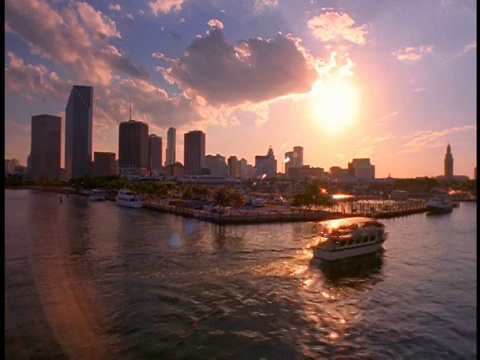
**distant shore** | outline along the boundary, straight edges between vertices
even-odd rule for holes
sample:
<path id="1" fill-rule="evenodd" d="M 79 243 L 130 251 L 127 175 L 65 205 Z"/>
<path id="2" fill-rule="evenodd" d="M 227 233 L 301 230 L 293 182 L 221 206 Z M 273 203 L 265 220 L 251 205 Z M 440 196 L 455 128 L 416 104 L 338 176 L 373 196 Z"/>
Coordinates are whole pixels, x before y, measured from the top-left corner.
<path id="1" fill-rule="evenodd" d="M 294 208 L 283 206 L 267 206 L 258 208 L 246 207 L 235 209 L 227 209 L 222 213 L 194 209 L 180 206 L 168 205 L 168 199 L 159 200 L 150 198 L 150 200 L 144 200 L 144 208 L 147 209 L 210 222 L 224 225 L 269 223 L 322 221 L 331 219 L 361 216 L 366 216 L 381 219 L 386 219 L 428 212 L 425 205 L 406 206 L 391 210 L 369 211 L 363 207 L 363 211 L 356 210 L 355 212 L 337 211 L 330 209 L 314 210 Z M 5 186 L 5 189 L 25 189 L 56 192 L 83 196 L 88 195 L 72 191 L 64 187 L 51 187 L 35 185 L 28 186 Z M 476 202 L 476 199 L 455 199 L 459 202 Z M 353 207 L 357 209 L 362 209 L 362 206 L 358 205 Z"/>

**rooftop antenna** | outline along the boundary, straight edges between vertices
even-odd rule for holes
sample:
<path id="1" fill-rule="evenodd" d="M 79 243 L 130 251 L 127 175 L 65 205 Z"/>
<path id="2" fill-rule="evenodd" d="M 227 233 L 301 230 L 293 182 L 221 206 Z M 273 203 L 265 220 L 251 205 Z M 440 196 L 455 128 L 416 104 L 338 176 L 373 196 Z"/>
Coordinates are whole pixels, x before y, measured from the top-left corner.
<path id="1" fill-rule="evenodd" d="M 129 119 L 131 122 L 131 95 L 130 97 L 130 102 L 129 115 Z"/>

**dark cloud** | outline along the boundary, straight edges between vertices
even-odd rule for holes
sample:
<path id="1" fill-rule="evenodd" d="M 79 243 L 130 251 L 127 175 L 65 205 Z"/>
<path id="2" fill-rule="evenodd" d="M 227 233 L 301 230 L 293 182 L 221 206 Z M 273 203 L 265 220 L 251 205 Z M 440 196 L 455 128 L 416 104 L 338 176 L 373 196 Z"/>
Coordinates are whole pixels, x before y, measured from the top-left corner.
<path id="1" fill-rule="evenodd" d="M 175 32 L 171 31 L 170 32 L 170 33 L 173 39 L 177 41 L 181 41 L 182 40 L 182 36 Z"/>
<path id="2" fill-rule="evenodd" d="M 258 103 L 290 94 L 307 92 L 311 89 L 311 85 L 317 78 L 317 73 L 307 59 L 304 50 L 300 45 L 297 39 L 279 34 L 273 39 L 266 40 L 258 38 L 240 41 L 235 47 L 227 44 L 221 29 L 212 29 L 203 37 L 197 37 L 180 58 L 172 62 L 172 66 L 164 72 L 164 76 L 171 82 L 175 82 L 186 91 L 195 93 L 203 97 L 212 105 L 224 104 L 229 105 L 236 105 L 247 102 Z"/>

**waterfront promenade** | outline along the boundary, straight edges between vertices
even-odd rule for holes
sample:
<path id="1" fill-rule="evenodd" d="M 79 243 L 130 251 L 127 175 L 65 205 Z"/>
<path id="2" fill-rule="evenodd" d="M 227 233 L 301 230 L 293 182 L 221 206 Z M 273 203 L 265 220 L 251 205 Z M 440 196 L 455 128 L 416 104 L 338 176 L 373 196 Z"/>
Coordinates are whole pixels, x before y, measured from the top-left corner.
<path id="1" fill-rule="evenodd" d="M 418 213 L 423 213 L 427 211 L 426 204 L 428 199 L 410 199 L 401 201 L 389 200 L 369 200 L 361 199 L 341 201 L 332 206 L 313 209 L 293 207 L 286 205 L 267 205 L 263 207 L 246 206 L 239 208 L 218 208 L 214 212 L 207 210 L 199 210 L 183 206 L 180 202 L 176 205 L 169 204 L 171 200 L 180 200 L 178 199 L 163 199 L 147 196 L 143 198 L 144 208 L 148 209 L 219 224 L 251 224 L 297 222 L 320 221 L 331 219 L 358 216 L 366 216 L 383 219 L 405 216 Z M 30 187 L 21 187 L 24 189 L 41 190 L 65 193 L 65 188 L 34 186 Z M 85 197 L 88 193 L 74 193 Z M 114 200 L 114 197 L 109 200 Z"/>
<path id="2" fill-rule="evenodd" d="M 346 203 L 336 204 L 335 206 L 318 209 L 295 208 L 287 206 L 271 205 L 255 208 L 251 207 L 233 208 L 226 208 L 219 212 L 214 212 L 206 210 L 199 210 L 173 205 L 169 205 L 165 200 L 146 199 L 143 203 L 145 208 L 177 215 L 220 224 L 251 224 L 268 223 L 322 221 L 331 219 L 360 216 L 368 216 L 382 219 L 409 215 L 418 213 L 422 213 L 427 211 L 425 200 L 412 200 L 400 202 L 370 201 L 353 201 Z"/>

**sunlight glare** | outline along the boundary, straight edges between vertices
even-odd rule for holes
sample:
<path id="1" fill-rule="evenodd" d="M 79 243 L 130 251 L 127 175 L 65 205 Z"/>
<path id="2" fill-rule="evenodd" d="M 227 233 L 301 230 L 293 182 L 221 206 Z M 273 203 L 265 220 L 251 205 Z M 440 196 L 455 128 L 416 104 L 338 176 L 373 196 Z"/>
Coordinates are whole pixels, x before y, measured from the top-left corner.
<path id="1" fill-rule="evenodd" d="M 318 123 L 325 130 L 330 133 L 338 133 L 346 129 L 354 123 L 358 115 L 359 109 L 359 94 L 357 88 L 346 78 L 336 77 L 338 78 L 320 80 L 315 83 L 310 94 L 310 114 Z"/>

